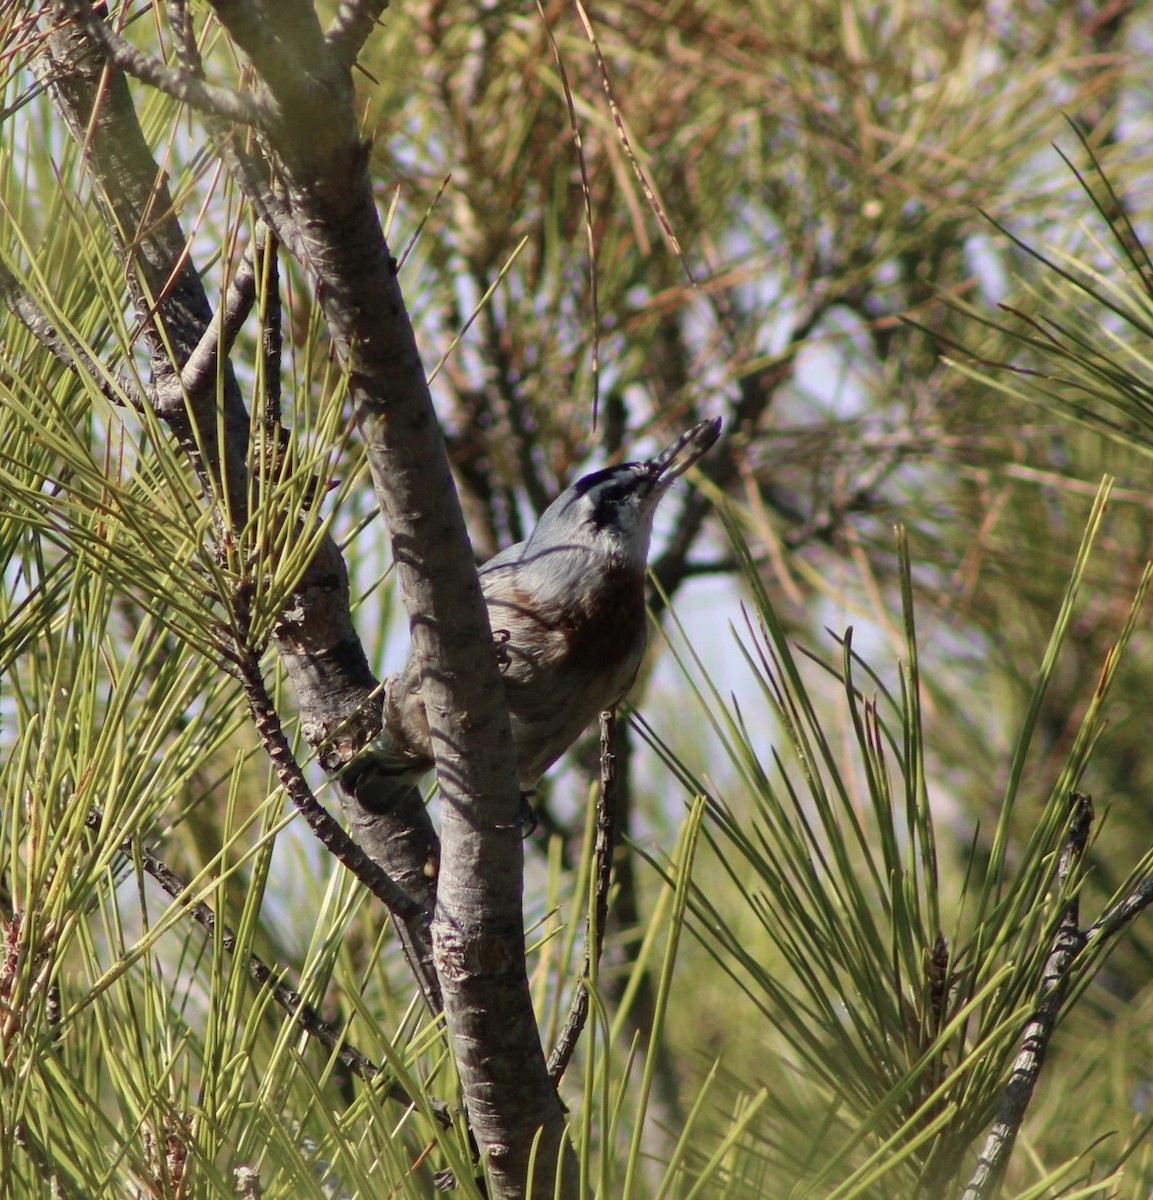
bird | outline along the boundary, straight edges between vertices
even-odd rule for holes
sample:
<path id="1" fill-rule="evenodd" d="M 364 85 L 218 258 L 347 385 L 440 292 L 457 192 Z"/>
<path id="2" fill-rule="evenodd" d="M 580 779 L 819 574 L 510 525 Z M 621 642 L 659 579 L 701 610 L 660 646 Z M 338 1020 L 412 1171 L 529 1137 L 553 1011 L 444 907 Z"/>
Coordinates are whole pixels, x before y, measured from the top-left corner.
<path id="1" fill-rule="evenodd" d="M 718 439 L 722 422 L 717 418 L 696 423 L 651 459 L 619 463 L 581 477 L 546 508 L 528 538 L 501 551 L 478 570 L 508 704 L 520 788 L 525 796 L 603 710 L 617 705 L 634 683 L 647 647 L 645 583 L 654 516 L 673 482 L 707 452 Z M 421 669 L 413 657 L 402 670 L 385 681 L 382 732 L 346 769 L 347 784 L 357 793 L 368 776 L 373 777 L 373 806 L 378 812 L 435 766 L 421 689 Z"/>

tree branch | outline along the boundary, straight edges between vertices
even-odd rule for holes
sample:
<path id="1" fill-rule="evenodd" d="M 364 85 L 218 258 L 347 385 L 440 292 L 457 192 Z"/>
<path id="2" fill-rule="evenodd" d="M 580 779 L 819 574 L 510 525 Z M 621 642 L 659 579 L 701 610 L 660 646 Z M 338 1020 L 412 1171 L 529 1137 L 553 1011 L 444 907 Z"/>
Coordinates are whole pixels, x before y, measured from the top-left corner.
<path id="1" fill-rule="evenodd" d="M 1131 921 L 1153 903 L 1153 876 L 1149 876 L 1139 882 L 1133 890 L 1119 902 L 1104 913 L 1100 919 L 1086 930 L 1086 940 L 1092 942 L 1103 941 L 1116 935 Z"/>
<path id="2" fill-rule="evenodd" d="M 406 922 L 418 919 L 422 913 L 420 905 L 391 879 L 376 863 L 372 861 L 316 799 L 296 760 L 280 722 L 279 716 L 265 687 L 256 654 L 243 649 L 236 660 L 239 677 L 262 743 L 289 798 L 325 848 L 344 865 L 397 917 Z"/>
<path id="3" fill-rule="evenodd" d="M 182 365 L 178 381 L 180 389 L 189 394 L 199 394 L 213 386 L 219 372 L 221 360 L 229 356 L 234 342 L 251 312 L 256 299 L 257 265 L 267 239 L 267 227 L 260 223 L 254 241 L 248 245 L 237 269 L 231 277 L 219 317 L 210 322 L 197 345 Z"/>
<path id="4" fill-rule="evenodd" d="M 597 803 L 594 854 L 595 885 L 593 913 L 586 923 L 582 976 L 577 986 L 566 1022 L 548 1061 L 548 1073 L 554 1083 L 558 1083 L 567 1068 L 586 1022 L 589 1005 L 588 985 L 601 958 L 608 911 L 608 899 L 611 882 L 617 820 L 616 747 L 618 733 L 616 709 L 602 712 L 600 719 L 600 786 Z"/>
<path id="5" fill-rule="evenodd" d="M 218 353 L 212 312 L 162 176 L 146 144 L 122 73 L 108 66 L 70 26 L 50 29 L 37 67 L 40 78 L 49 81 L 58 108 L 87 154 L 86 162 L 106 210 L 108 227 L 130 265 L 126 279 L 149 338 L 157 394 L 151 398 L 159 416 L 169 424 L 200 477 L 207 497 L 228 496 L 227 512 L 237 528 L 247 512 L 250 421 L 228 358 L 219 359 L 219 374 L 201 369 L 194 375 L 205 387 L 187 392 L 174 378 L 195 354 Z M 349 580 L 344 561 L 332 538 L 324 538 L 273 631 L 280 659 L 301 706 L 302 732 L 334 776 L 380 729 L 379 689 L 351 620 Z M 431 961 L 430 920 L 438 849 L 431 822 L 418 796 L 405 810 L 379 815 L 342 789 L 341 800 L 365 852 L 418 905 L 412 927 L 397 926 L 410 960 Z M 190 31 L 177 12 L 177 43 L 188 61 L 200 62 Z M 431 967 L 417 978 L 434 1009 L 437 995 L 427 991 Z M 163 324 L 163 337 L 154 328 L 149 296 L 158 297 L 155 314 Z M 301 241 L 290 229 L 289 250 Z"/>
<path id="6" fill-rule="evenodd" d="M 374 1063 L 342 1037 L 338 1029 L 328 1022 L 294 990 L 281 982 L 276 971 L 255 954 L 249 954 L 247 961 L 248 973 L 258 986 L 268 988 L 277 1004 L 295 1018 L 302 1031 L 316 1040 L 348 1070 L 370 1084 L 387 1075 L 385 1069 Z M 169 896 L 185 905 L 190 916 L 231 955 L 237 952 L 236 934 L 227 926 L 218 925 L 215 914 L 205 901 L 188 901 L 189 885 L 155 854 L 129 836 L 119 843 L 120 851 L 134 861 L 138 860 L 145 871 Z M 434 1098 L 429 1100 L 429 1107 L 437 1121 L 445 1128 L 451 1127 L 452 1116 L 447 1104 Z M 398 1082 L 392 1080 L 384 1090 L 388 1097 L 407 1106 L 414 1106 L 415 1102 Z M 85 824 L 98 835 L 102 829 L 103 813 L 94 807 L 89 813 Z"/>
<path id="7" fill-rule="evenodd" d="M 123 73 L 110 68 L 75 26 L 67 24 L 51 29 L 34 64 L 40 77 L 49 81 L 55 103 L 86 154 L 86 164 L 106 216 L 106 223 L 129 266 L 125 277 L 147 339 L 155 384 L 151 402 L 158 416 L 169 425 L 200 479 L 207 497 L 224 497 L 230 518 L 239 525 L 246 519 L 249 420 L 235 376 L 228 363 L 208 387 L 196 393 L 182 393 L 176 378 L 212 320 L 212 310 L 201 280 L 189 257 L 187 242 L 175 212 L 169 188 L 146 143 Z M 98 19 L 83 5 L 86 25 Z M 218 404 L 223 404 L 223 423 L 218 419 Z M 66 11 L 58 2 L 53 12 Z"/>
<path id="8" fill-rule="evenodd" d="M 1087 941 L 1079 928 L 1079 903 L 1075 893 L 1067 902 L 1065 911 L 1058 925 L 1042 975 L 1036 1009 L 1023 1030 L 1020 1049 L 1005 1087 L 997 1116 L 988 1134 L 971 1179 L 961 1194 L 961 1200 L 989 1200 L 999 1185 L 1036 1086 L 1068 987 L 1070 972 Z M 1069 796 L 1073 812 L 1068 833 L 1061 851 L 1056 880 L 1057 894 L 1064 894 L 1077 870 L 1087 842 L 1093 815 L 1091 799 L 1086 795 L 1074 792 Z"/>
<path id="9" fill-rule="evenodd" d="M 381 15 L 388 6 L 388 0 L 342 0 L 338 10 L 326 34 L 326 39 L 339 61 L 350 69 L 355 64 L 364 45 L 379 23 Z"/>
<path id="10" fill-rule="evenodd" d="M 4 262 L 0 260 L 0 295 L 10 310 L 39 342 L 60 362 L 73 371 L 90 379 L 109 403 L 117 407 L 127 403 L 139 411 L 146 410 L 146 400 L 133 381 L 123 374 L 113 375 L 84 350 L 74 346 L 59 333 L 55 325 Z"/>
<path id="11" fill-rule="evenodd" d="M 398 918 L 401 945 L 430 1011 L 437 1014 L 444 1007 L 440 985 L 432 960 L 431 945 L 427 933 L 432 915 L 420 901 L 426 892 L 418 890 L 415 895 L 386 872 L 380 863 L 388 857 L 371 855 L 361 843 L 352 839 L 316 798 L 303 775 L 284 734 L 279 717 L 264 684 L 257 656 L 250 650 L 242 649 L 237 664 L 242 684 L 261 740 L 291 801 L 322 844 L 333 855 Z M 418 876 L 419 882 L 427 883 L 429 871 Z"/>
<path id="12" fill-rule="evenodd" d="M 496 1196 L 523 1196 L 534 1146 L 542 1181 L 552 1186 L 554 1166 L 563 1153 L 564 1195 L 575 1192 L 578 1175 L 564 1135 L 564 1115 L 547 1071 L 528 987 L 521 902 L 523 849 L 517 828 L 520 798 L 502 679 L 446 451 L 392 257 L 381 231 L 359 129 L 350 72 L 323 37 L 311 6 L 294 0 L 281 6 L 275 23 L 262 19 L 257 6 L 233 0 L 212 0 L 214 11 L 268 87 L 275 118 L 267 128 L 268 146 L 295 218 L 335 349 L 348 366 L 351 395 L 382 511 L 386 514 L 437 766 L 442 818 L 442 854 L 431 935 L 446 1017 L 470 1121 L 485 1152 Z"/>
<path id="13" fill-rule="evenodd" d="M 262 392 L 260 398 L 263 435 L 267 444 L 283 427 L 283 416 L 281 370 L 284 340 L 283 319 L 283 306 L 280 291 L 279 244 L 274 234 L 265 240 L 260 268 L 265 274 L 267 285 L 264 308 L 260 315 L 261 353 L 261 378 Z"/>
<path id="14" fill-rule="evenodd" d="M 435 752 L 442 803 L 444 845 L 435 923 L 415 930 L 417 944 L 432 942 L 466 1105 L 498 1196 L 523 1196 L 533 1152 L 550 1187 L 556 1162 L 563 1157 L 564 1194 L 574 1194 L 578 1176 L 564 1135 L 564 1115 L 546 1069 L 528 987 L 521 902 L 523 847 L 516 829 L 520 798 L 502 681 L 460 509 L 415 339 L 373 198 L 349 70 L 326 42 L 309 3 L 283 0 L 272 20 L 262 6 L 237 0 L 213 0 L 213 9 L 268 89 L 263 127 L 268 153 L 293 215 L 336 351 L 348 365 L 351 397 L 390 532 Z M 379 716 L 379 701 L 348 616 L 346 571 L 338 553 L 323 548 L 276 632 L 278 647 L 305 711 L 304 732 L 333 770 L 373 736 Z M 400 847 L 423 919 L 436 886 L 436 855 L 420 855 L 436 841 L 417 796 L 412 817 L 419 836 Z M 152 212 L 169 213 L 171 201 L 158 187 L 148 194 L 153 206 L 115 225 L 152 247 Z M 87 123 L 104 119 L 107 102 L 99 70 L 82 103 L 73 104 L 81 139 L 88 138 Z M 157 338 L 157 351 L 174 344 L 179 365 L 194 349 L 212 315 L 201 308 L 176 342 Z M 237 474 L 224 470 L 234 521 L 248 489 L 243 455 Z M 352 820 L 373 821 L 371 798 L 344 795 Z M 106 83 L 129 112 L 132 106 L 121 72 L 110 69 Z M 183 237 L 157 265 L 188 264 Z M 210 435 L 217 427 L 213 394 L 203 423 L 195 428 Z M 147 158 L 130 174 L 154 183 Z M 198 399 L 190 397 L 165 419 L 178 420 Z M 166 274 L 149 293 L 168 299 Z M 115 52 L 115 44 L 95 33 L 96 44 Z M 247 452 L 249 422 L 244 412 L 242 445 Z M 231 429 L 227 397 L 224 426 Z"/>
<path id="15" fill-rule="evenodd" d="M 237 92 L 230 88 L 208 84 L 187 71 L 174 69 L 138 50 L 112 29 L 89 0 L 57 0 L 60 12 L 75 23 L 101 50 L 107 61 L 119 70 L 200 112 L 229 121 L 260 128 L 267 119 L 267 113 L 256 97 Z"/>

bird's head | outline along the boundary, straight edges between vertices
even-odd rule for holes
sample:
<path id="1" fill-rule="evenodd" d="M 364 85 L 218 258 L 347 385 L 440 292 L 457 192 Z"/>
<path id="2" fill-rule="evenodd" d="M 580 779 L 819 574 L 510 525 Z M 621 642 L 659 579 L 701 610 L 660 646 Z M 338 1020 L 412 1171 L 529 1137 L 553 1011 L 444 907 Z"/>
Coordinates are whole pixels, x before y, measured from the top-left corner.
<path id="1" fill-rule="evenodd" d="M 653 458 L 611 466 L 582 477 L 548 508 L 530 540 L 534 551 L 540 552 L 546 539 L 558 546 L 598 548 L 630 565 L 645 567 L 656 507 L 671 485 L 717 441 L 722 421 L 718 418 L 694 425 Z"/>

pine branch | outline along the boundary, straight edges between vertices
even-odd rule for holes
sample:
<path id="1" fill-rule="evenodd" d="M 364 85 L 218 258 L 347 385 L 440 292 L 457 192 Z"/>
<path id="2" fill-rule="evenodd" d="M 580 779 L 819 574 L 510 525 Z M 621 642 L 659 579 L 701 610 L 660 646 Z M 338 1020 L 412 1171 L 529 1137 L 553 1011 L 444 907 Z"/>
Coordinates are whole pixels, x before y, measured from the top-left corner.
<path id="1" fill-rule="evenodd" d="M 617 817 L 616 755 L 617 717 L 615 709 L 602 712 L 600 720 L 600 788 L 597 802 L 594 853 L 595 886 L 593 912 L 586 924 L 582 976 L 575 992 L 568 1016 L 548 1061 L 548 1074 L 555 1084 L 563 1077 L 587 1020 L 589 1005 L 588 985 L 602 954 L 612 873 Z"/>
<path id="2" fill-rule="evenodd" d="M 99 13 L 103 5 L 95 6 L 88 0 L 57 0 L 56 9 L 63 17 L 71 20 L 101 51 L 109 63 L 125 73 L 198 111 L 220 119 L 260 128 L 268 121 L 268 113 L 256 97 L 238 92 L 230 88 L 208 84 L 187 71 L 172 68 L 140 51 L 112 29 Z"/>
<path id="3" fill-rule="evenodd" d="M 388 0 L 342 0 L 325 37 L 338 60 L 351 68 L 356 62 L 366 42 L 378 25 L 382 14 L 388 6 Z"/>
<path id="4" fill-rule="evenodd" d="M 248 973 L 258 986 L 268 988 L 277 1004 L 294 1018 L 302 1031 L 317 1041 L 347 1069 L 369 1084 L 374 1083 L 387 1073 L 385 1069 L 376 1064 L 340 1035 L 340 1031 L 324 1018 L 295 991 L 281 981 L 277 972 L 255 954 L 249 954 L 247 964 Z M 213 911 L 205 901 L 188 902 L 189 885 L 158 856 L 131 837 L 125 837 L 119 844 L 120 851 L 134 861 L 139 861 L 144 870 L 169 896 L 185 905 L 190 916 L 231 955 L 236 953 L 237 939 L 230 927 L 218 924 Z M 430 1110 L 442 1127 L 451 1128 L 452 1116 L 447 1103 L 433 1098 L 428 1100 Z M 398 1082 L 392 1080 L 385 1089 L 385 1095 L 407 1106 L 415 1106 L 415 1101 Z M 91 809 L 87 817 L 86 826 L 99 835 L 104 815 L 99 809 Z"/>
<path id="5" fill-rule="evenodd" d="M 258 270 L 257 264 L 267 241 L 267 228 L 262 222 L 257 228 L 255 239 L 246 249 L 238 268 L 230 277 L 221 312 L 206 328 L 198 344 L 183 364 L 176 384 L 185 394 L 198 394 L 215 384 L 222 360 L 229 356 L 234 342 L 250 315 L 256 299 Z"/>
<path id="6" fill-rule="evenodd" d="M 436 859 L 413 860 L 414 869 L 431 868 L 427 892 L 435 892 L 435 917 L 428 930 L 469 1119 L 488 1160 L 494 1194 L 519 1197 L 526 1187 L 533 1155 L 550 1182 L 558 1159 L 563 1162 L 563 1195 L 575 1194 L 578 1182 L 558 1096 L 548 1074 L 528 988 L 522 902 L 523 849 L 517 829 L 520 798 L 503 684 L 444 442 L 407 308 L 375 204 L 349 68 L 326 41 L 310 4 L 284 0 L 274 21 L 244 0 L 211 0 L 214 12 L 266 86 L 276 118 L 266 129 L 268 150 L 299 229 L 335 350 L 348 369 L 351 397 L 382 511 L 387 519 L 436 761 L 442 820 L 438 878 Z"/>
<path id="7" fill-rule="evenodd" d="M 970 1181 L 961 1194 L 961 1200 L 989 1200 L 999 1186 L 1039 1078 L 1067 991 L 1073 966 L 1086 946 L 1086 937 L 1079 927 L 1079 902 L 1075 893 L 1069 900 L 1057 928 L 1043 972 L 1036 1009 L 1023 1030 L 1020 1049 L 1003 1093 L 997 1116 L 989 1132 Z M 1055 883 L 1058 894 L 1064 894 L 1078 867 L 1090 833 L 1093 811 L 1089 796 L 1072 792 L 1070 801 L 1073 811 L 1068 833 L 1062 848 Z"/>
<path id="8" fill-rule="evenodd" d="M 123 73 L 104 60 L 98 34 L 95 48 L 71 27 L 50 29 L 36 64 L 38 75 L 51 83 L 54 100 L 78 142 L 86 148 L 85 165 L 97 184 L 109 229 L 130 266 L 125 275 L 148 337 L 156 386 L 151 401 L 159 417 L 170 426 L 201 479 L 206 497 L 227 496 L 226 512 L 234 528 L 242 527 L 247 515 L 250 421 L 226 349 L 229 334 L 222 342 L 163 175 L 147 147 Z M 334 541 L 324 538 L 273 631 L 280 659 L 301 706 L 303 732 L 333 776 L 380 730 L 379 689 L 352 621 L 347 567 Z M 366 852 L 381 870 L 376 882 L 388 893 L 387 880 L 398 881 L 417 914 L 412 936 L 402 924 L 401 940 L 426 966 L 417 979 L 435 1012 L 428 927 L 436 875 L 427 868 L 439 858 L 436 836 L 423 804 L 380 815 L 371 812 L 372 797 L 354 798 L 341 789 L 341 800 Z M 174 9 L 178 51 L 190 71 L 199 71 L 199 55 L 183 10 Z M 226 303 L 233 326 L 249 306 L 250 285 L 242 278 Z M 312 815 L 335 846 L 347 837 L 318 804 Z M 272 226 L 291 252 L 299 252 L 300 240 L 291 223 Z M 199 390 L 185 388 L 180 377 L 191 361 L 187 381 Z"/>
<path id="9" fill-rule="evenodd" d="M 50 30 L 33 65 L 39 77 L 50 81 L 53 100 L 85 154 L 85 167 L 94 182 L 107 227 L 126 262 L 125 280 L 147 341 L 155 384 L 150 401 L 158 416 L 169 426 L 196 471 L 207 497 L 225 497 L 231 521 L 242 526 L 247 514 L 247 472 L 249 419 L 236 378 L 229 363 L 198 392 L 184 392 L 176 381 L 182 365 L 195 350 L 213 319 L 212 307 L 195 266 L 166 181 L 149 148 L 123 73 L 107 65 L 99 42 L 90 41 L 92 26 L 105 24 L 76 0 L 86 19 Z"/>
<path id="10" fill-rule="evenodd" d="M 382 868 L 370 859 L 317 800 L 294 756 L 271 698 L 266 689 L 257 656 L 251 651 L 244 651 L 237 655 L 235 665 L 261 741 L 287 794 L 321 844 L 336 858 L 401 921 L 411 922 L 422 919 L 423 909 Z"/>
<path id="11" fill-rule="evenodd" d="M 134 382 L 124 374 L 113 374 L 84 350 L 71 344 L 59 331 L 34 298 L 19 281 L 4 262 L 0 261 L 0 296 L 15 316 L 44 347 L 60 362 L 73 371 L 91 380 L 108 402 L 117 407 L 127 403 L 139 411 L 145 411 L 147 401 Z"/>
<path id="12" fill-rule="evenodd" d="M 1087 941 L 1097 943 L 1116 936 L 1125 926 L 1143 912 L 1153 901 L 1153 875 L 1142 880 L 1119 902 L 1104 913 L 1100 919 L 1087 929 L 1085 936 Z"/>

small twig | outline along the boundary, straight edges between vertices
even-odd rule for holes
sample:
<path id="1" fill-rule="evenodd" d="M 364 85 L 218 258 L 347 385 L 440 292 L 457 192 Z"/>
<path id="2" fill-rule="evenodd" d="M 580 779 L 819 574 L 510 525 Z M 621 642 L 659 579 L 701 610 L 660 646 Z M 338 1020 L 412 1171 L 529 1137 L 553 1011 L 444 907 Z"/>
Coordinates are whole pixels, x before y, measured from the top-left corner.
<path id="1" fill-rule="evenodd" d="M 996 1118 L 987 1136 L 971 1179 L 961 1194 L 961 1200 L 990 1200 L 999 1184 L 1033 1094 L 1068 987 L 1070 971 L 1086 944 L 1086 938 L 1079 927 L 1079 901 L 1075 893 L 1069 900 L 1057 928 L 1042 976 L 1036 1009 L 1023 1029 L 1020 1049 L 1005 1087 Z M 1078 865 L 1088 839 L 1093 813 L 1090 796 L 1075 792 L 1070 795 L 1073 815 L 1058 864 L 1056 887 L 1059 893 L 1064 892 Z"/>
<path id="2" fill-rule="evenodd" d="M 52 1158 L 34 1130 L 25 1121 L 17 1121 L 12 1128 L 11 1138 L 14 1144 L 22 1150 L 32 1163 L 38 1175 L 40 1186 L 49 1188 L 48 1194 L 55 1200 L 85 1200 L 57 1171 Z"/>
<path id="3" fill-rule="evenodd" d="M 1099 920 L 1087 929 L 1085 935 L 1087 941 L 1102 941 L 1116 935 L 1127 924 L 1134 919 L 1153 902 L 1153 876 L 1149 876 L 1139 882 L 1129 894 L 1102 915 Z"/>
<path id="4" fill-rule="evenodd" d="M 257 956 L 249 954 L 247 964 L 249 975 L 260 987 L 268 987 L 276 1003 L 295 1018 L 302 1031 L 315 1039 L 347 1069 L 368 1083 L 373 1083 L 386 1072 L 342 1037 L 338 1029 L 328 1022 L 294 990 L 278 980 L 276 971 Z M 206 902 L 188 900 L 189 885 L 155 854 L 129 836 L 119 843 L 119 850 L 134 861 L 138 860 L 146 873 L 171 897 L 185 905 L 191 917 L 230 954 L 235 954 L 237 945 L 236 934 L 227 925 L 218 925 L 215 914 Z M 452 1119 L 446 1103 L 430 1098 L 429 1107 L 436 1119 L 445 1127 L 450 1127 Z M 394 1081 L 387 1086 L 388 1097 L 408 1106 L 414 1105 L 414 1101 L 400 1084 Z M 103 818 L 102 811 L 92 808 L 86 820 L 87 827 L 100 834 Z"/>
<path id="5" fill-rule="evenodd" d="M 355 64 L 365 44 L 378 24 L 382 13 L 388 5 L 388 0 L 343 0 L 325 36 L 337 59 L 349 69 Z"/>
<path id="6" fill-rule="evenodd" d="M 269 441 L 282 422 L 282 400 L 281 371 L 283 347 L 283 309 L 280 291 L 279 244 L 274 233 L 264 239 L 258 270 L 263 272 L 265 283 L 265 304 L 261 322 L 263 377 L 262 416 L 265 438 Z"/>
<path id="7" fill-rule="evenodd" d="M 287 794 L 310 828 L 329 852 L 333 855 L 400 920 L 411 923 L 424 915 L 421 906 L 382 869 L 368 857 L 316 798 L 295 758 L 263 680 L 256 654 L 250 650 L 243 650 L 237 655 L 235 665 L 260 738 Z"/>
<path id="8" fill-rule="evenodd" d="M 257 216 L 299 260 L 304 257 L 289 210 L 274 192 L 268 181 L 270 172 L 258 157 L 244 149 L 232 125 L 211 114 L 204 114 L 206 127 L 212 138 L 218 153 L 236 184 L 247 198 Z M 203 63 L 184 0 L 168 0 L 175 52 L 182 67 L 191 77 L 201 81 L 204 77 Z"/>
<path id="9" fill-rule="evenodd" d="M 182 366 L 178 380 L 171 381 L 185 394 L 199 395 L 214 387 L 222 358 L 229 355 L 234 342 L 251 312 L 255 301 L 259 259 L 267 239 L 267 227 L 261 222 L 257 227 L 254 243 L 248 246 L 236 271 L 232 276 L 218 317 L 207 324 L 199 342 Z"/>
<path id="10" fill-rule="evenodd" d="M 175 57 L 181 69 L 195 78 L 202 80 L 204 76 L 202 59 L 195 37 L 187 0 L 165 0 L 172 34 Z"/>
<path id="11" fill-rule="evenodd" d="M 548 1063 L 548 1074 L 555 1084 L 563 1076 L 587 1020 L 589 1004 L 588 984 L 595 965 L 601 959 L 608 908 L 608 896 L 611 880 L 617 818 L 617 799 L 615 751 L 617 731 L 615 709 L 600 713 L 600 787 L 597 804 L 594 852 L 595 887 L 592 919 L 586 925 L 582 978 L 574 995 L 569 1013 Z"/>
<path id="12" fill-rule="evenodd" d="M 230 88 L 208 84 L 186 71 L 172 68 L 138 50 L 112 29 L 87 0 L 58 0 L 57 9 L 75 23 L 111 64 L 127 74 L 188 105 L 195 110 L 230 121 L 263 129 L 268 115 L 263 106 L 254 96 L 242 94 Z"/>
<path id="13" fill-rule="evenodd" d="M 315 797 L 285 736 L 278 713 L 266 688 L 260 668 L 258 652 L 246 644 L 245 630 L 241 630 L 233 665 L 242 686 L 265 750 L 276 769 L 281 783 L 292 802 L 323 846 L 331 853 L 403 923 L 399 931 L 401 944 L 421 991 L 433 1015 L 443 1010 L 442 992 L 431 957 L 422 953 L 415 930 L 427 930 L 431 914 L 365 852 Z M 247 619 L 242 611 L 237 615 L 242 623 Z"/>
<path id="14" fill-rule="evenodd" d="M 110 377 L 109 372 L 84 350 L 74 346 L 58 332 L 54 324 L 31 295 L 0 260 L 0 297 L 16 317 L 29 331 L 56 359 L 75 372 L 89 378 L 112 405 L 120 407 L 127 403 L 139 411 L 145 411 L 146 399 L 135 384 L 125 376 Z"/>

